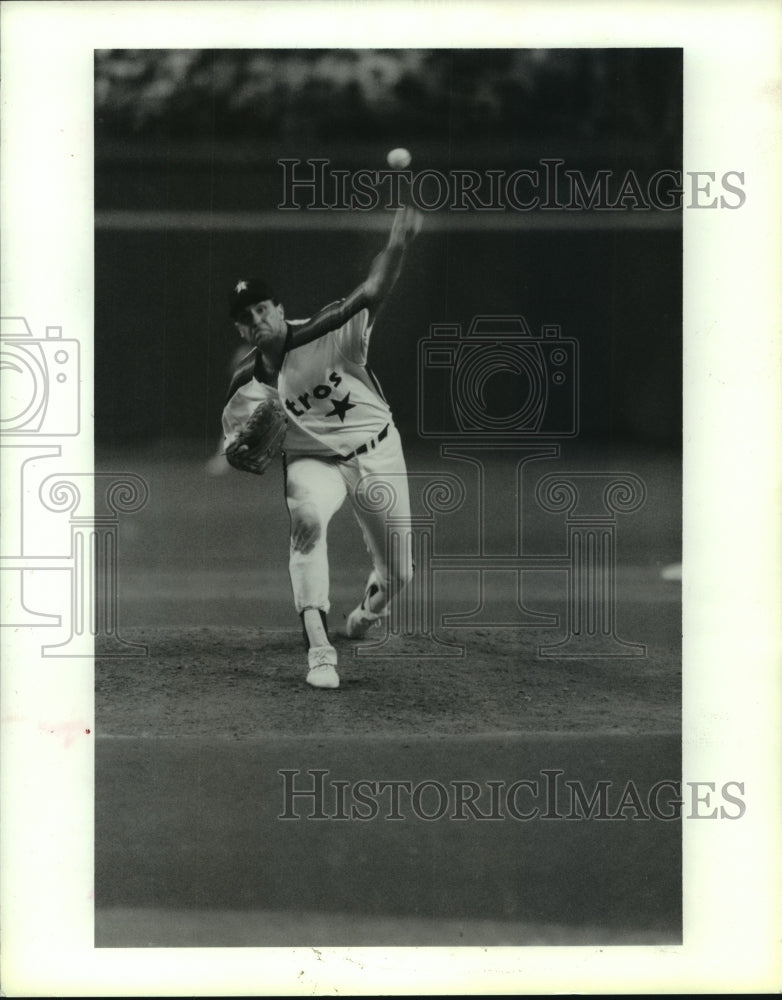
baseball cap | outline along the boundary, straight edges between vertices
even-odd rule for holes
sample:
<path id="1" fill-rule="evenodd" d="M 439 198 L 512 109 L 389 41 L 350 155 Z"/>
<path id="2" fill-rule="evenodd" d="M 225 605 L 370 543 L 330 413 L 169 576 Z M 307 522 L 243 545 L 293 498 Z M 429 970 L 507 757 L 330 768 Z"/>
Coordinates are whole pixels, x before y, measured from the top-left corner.
<path id="1" fill-rule="evenodd" d="M 276 302 L 277 298 L 265 280 L 261 278 L 248 278 L 239 280 L 232 289 L 230 295 L 229 315 L 232 319 L 236 319 L 243 309 L 250 305 L 269 299 Z"/>

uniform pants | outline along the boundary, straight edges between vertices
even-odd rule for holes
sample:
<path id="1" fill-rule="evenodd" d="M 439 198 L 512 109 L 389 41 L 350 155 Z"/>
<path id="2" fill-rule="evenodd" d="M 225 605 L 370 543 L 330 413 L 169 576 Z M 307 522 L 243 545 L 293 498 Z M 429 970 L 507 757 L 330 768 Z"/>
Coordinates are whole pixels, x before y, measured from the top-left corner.
<path id="1" fill-rule="evenodd" d="M 364 540 L 372 562 L 372 569 L 366 586 L 373 594 L 364 607 L 377 614 L 386 614 L 390 600 L 412 577 L 412 541 L 410 535 L 410 504 L 406 468 L 399 433 L 390 425 L 387 437 L 373 449 L 348 461 L 289 456 L 286 463 L 286 499 L 291 519 L 291 539 L 289 568 L 295 606 L 298 613 L 307 608 L 316 608 L 326 613 L 330 610 L 327 532 L 329 523 L 347 497 L 363 532 Z M 302 528 L 309 541 L 302 547 L 295 544 L 295 536 Z M 395 545 L 387 544 L 389 517 L 393 526 Z"/>

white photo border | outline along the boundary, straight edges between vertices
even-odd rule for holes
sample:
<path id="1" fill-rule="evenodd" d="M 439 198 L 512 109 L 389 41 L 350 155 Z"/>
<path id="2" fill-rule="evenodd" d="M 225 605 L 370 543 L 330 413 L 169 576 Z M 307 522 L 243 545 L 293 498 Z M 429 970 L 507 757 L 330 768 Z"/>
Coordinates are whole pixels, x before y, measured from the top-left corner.
<path id="1" fill-rule="evenodd" d="M 684 780 L 743 781 L 747 812 L 737 823 L 684 821 L 684 943 L 681 947 L 393 949 L 169 949 L 94 949 L 92 887 L 93 743 L 81 733 L 93 729 L 93 660 L 42 660 L 23 629 L 3 629 L 2 840 L 2 987 L 6 995 L 188 995 L 635 992 L 762 992 L 780 989 L 780 715 L 780 377 L 780 62 L 782 13 L 776 3 L 554 2 L 286 2 L 26 2 L 2 2 L 2 313 L 26 318 L 35 337 L 53 325 L 81 343 L 81 412 L 90 415 L 92 402 L 93 207 L 93 52 L 98 48 L 382 47 L 681 47 L 684 51 L 684 170 L 743 171 L 746 202 L 739 211 L 684 210 L 685 521 L 684 574 Z M 61 439 L 61 454 L 75 471 L 92 471 L 92 427 L 87 415 L 78 438 Z M 12 502 L 15 484 L 3 483 L 3 507 Z M 13 545 L 14 524 L 5 521 L 2 542 Z"/>

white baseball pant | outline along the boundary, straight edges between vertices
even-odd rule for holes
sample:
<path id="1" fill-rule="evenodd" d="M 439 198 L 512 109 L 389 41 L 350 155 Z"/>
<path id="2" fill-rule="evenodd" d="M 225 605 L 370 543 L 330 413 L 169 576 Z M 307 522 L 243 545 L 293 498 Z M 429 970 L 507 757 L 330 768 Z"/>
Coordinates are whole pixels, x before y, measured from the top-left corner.
<path id="1" fill-rule="evenodd" d="M 367 584 L 373 594 L 364 607 L 376 614 L 386 614 L 390 601 L 410 580 L 413 572 L 409 493 L 406 468 L 400 437 L 396 428 L 391 424 L 384 440 L 374 448 L 347 461 L 293 456 L 286 461 L 286 499 L 291 520 L 291 537 L 289 569 L 296 611 L 300 613 L 306 608 L 316 608 L 326 613 L 330 610 L 327 535 L 329 522 L 347 497 L 362 530 L 366 546 L 372 561 L 372 569 Z M 395 538 L 402 539 L 389 553 L 387 526 L 389 516 L 393 519 Z M 371 510 L 372 497 L 394 496 L 393 504 L 380 503 L 381 509 Z"/>

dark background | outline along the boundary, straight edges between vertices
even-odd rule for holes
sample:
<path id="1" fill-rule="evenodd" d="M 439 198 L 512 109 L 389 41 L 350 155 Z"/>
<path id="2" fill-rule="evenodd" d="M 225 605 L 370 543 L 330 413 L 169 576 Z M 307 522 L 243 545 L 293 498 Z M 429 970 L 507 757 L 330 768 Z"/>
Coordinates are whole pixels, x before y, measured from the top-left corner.
<path id="1" fill-rule="evenodd" d="M 352 215 L 337 229 L 332 213 L 295 212 L 295 226 L 286 229 L 275 208 L 283 196 L 281 158 L 329 158 L 332 167 L 383 169 L 387 149 L 400 144 L 413 149 L 413 168 L 535 169 L 544 156 L 561 156 L 567 169 L 611 170 L 618 179 L 631 167 L 643 180 L 659 169 L 681 170 L 681 50 L 390 51 L 107 51 L 96 53 L 95 411 L 97 445 L 109 454 L 127 444 L 146 444 L 188 437 L 208 455 L 216 447 L 231 357 L 239 342 L 227 318 L 227 292 L 240 275 L 266 273 L 292 316 L 306 316 L 360 282 L 385 237 L 371 220 Z M 465 231 L 446 209 L 431 214 L 373 337 L 371 360 L 408 443 L 416 428 L 417 346 L 434 322 L 468 324 L 478 314 L 522 314 L 534 332 L 551 322 L 580 344 L 580 439 L 607 446 L 679 449 L 681 437 L 681 212 L 606 212 L 482 214 L 478 228 Z M 214 222 L 223 213 L 268 213 L 275 225 L 255 231 Z"/>

